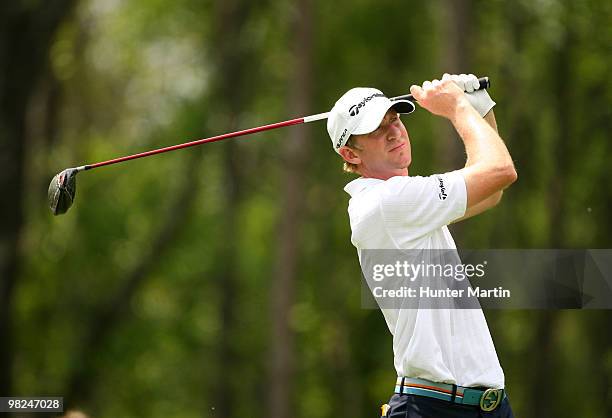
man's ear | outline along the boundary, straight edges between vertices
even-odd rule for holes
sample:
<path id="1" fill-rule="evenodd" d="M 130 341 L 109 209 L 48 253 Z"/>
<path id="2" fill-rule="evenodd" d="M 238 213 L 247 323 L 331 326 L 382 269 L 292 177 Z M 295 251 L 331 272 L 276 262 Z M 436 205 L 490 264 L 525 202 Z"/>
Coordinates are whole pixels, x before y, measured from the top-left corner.
<path id="1" fill-rule="evenodd" d="M 356 154 L 354 150 L 346 146 L 344 146 L 339 149 L 339 152 L 343 159 L 347 162 L 356 165 L 360 165 L 361 161 L 360 157 Z"/>

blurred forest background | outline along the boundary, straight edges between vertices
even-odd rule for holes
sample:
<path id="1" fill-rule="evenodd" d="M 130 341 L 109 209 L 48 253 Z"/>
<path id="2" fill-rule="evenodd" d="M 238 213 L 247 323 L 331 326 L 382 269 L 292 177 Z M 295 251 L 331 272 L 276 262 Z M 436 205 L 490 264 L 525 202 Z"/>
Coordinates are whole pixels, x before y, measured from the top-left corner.
<path id="1" fill-rule="evenodd" d="M 391 393 L 394 377 L 391 338 L 380 312 L 360 308 L 360 272 L 346 213 L 348 195 L 341 189 L 352 177 L 341 172 L 341 160 L 332 150 L 322 121 L 121 164 L 80 175 L 76 203 L 67 215 L 53 218 L 45 199 L 50 178 L 61 169 L 235 130 L 329 110 L 337 98 L 351 86 L 377 86 L 389 95 L 405 94 L 412 83 L 442 76 L 442 72 L 468 72 L 491 77 L 499 129 L 515 160 L 520 178 L 495 210 L 453 227 L 458 246 L 465 248 L 612 248 L 610 161 L 612 153 L 612 2 L 604 0 L 447 0 L 417 1 L 223 0 L 11 0 L 0 4 L 0 202 L 0 395 L 64 395 L 67 407 L 81 409 L 93 417 L 375 417 Z M 612 311 L 516 311 L 486 311 L 517 417 L 612 417 Z M 446 121 L 420 110 L 403 118 L 413 140 L 412 174 L 429 174 L 460 168 L 464 159 L 462 147 Z"/>

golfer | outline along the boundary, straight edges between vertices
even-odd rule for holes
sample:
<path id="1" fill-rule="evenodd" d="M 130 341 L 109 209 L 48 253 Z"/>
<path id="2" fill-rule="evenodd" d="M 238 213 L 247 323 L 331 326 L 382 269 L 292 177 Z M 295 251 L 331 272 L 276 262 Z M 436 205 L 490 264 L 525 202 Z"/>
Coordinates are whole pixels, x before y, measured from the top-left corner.
<path id="1" fill-rule="evenodd" d="M 419 105 L 431 113 L 449 119 L 462 139 L 467 155 L 465 167 L 455 171 L 424 177 L 408 175 L 411 162 L 411 141 L 399 114 L 411 113 L 415 107 L 410 101 L 391 101 L 378 90 L 371 88 L 353 88 L 339 99 L 329 114 L 327 127 L 334 149 L 344 159 L 344 169 L 361 175 L 344 187 L 351 197 L 348 208 L 353 242 L 360 256 L 365 249 L 418 249 L 423 250 L 456 249 L 455 243 L 446 225 L 478 215 L 500 202 L 503 190 L 516 181 L 517 175 L 510 154 L 498 133 L 492 108 L 495 104 L 485 90 L 478 90 L 478 79 L 472 75 L 444 75 L 442 79 L 411 86 L 410 91 Z M 505 418 L 514 417 L 504 388 L 504 377 L 482 309 L 381 309 L 393 337 L 394 363 L 397 373 L 395 393 L 383 408 L 383 416 L 409 418 L 492 417 Z"/>

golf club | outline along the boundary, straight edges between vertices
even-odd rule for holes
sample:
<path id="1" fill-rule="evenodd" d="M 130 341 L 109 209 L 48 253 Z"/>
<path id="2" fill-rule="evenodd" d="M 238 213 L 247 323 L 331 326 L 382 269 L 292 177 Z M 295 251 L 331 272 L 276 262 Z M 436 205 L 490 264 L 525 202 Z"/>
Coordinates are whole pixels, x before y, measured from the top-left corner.
<path id="1" fill-rule="evenodd" d="M 106 161 L 65 169 L 53 177 L 49 186 L 48 193 L 48 197 L 50 208 L 54 215 L 59 215 L 65 213 L 72 205 L 74 201 L 76 193 L 76 176 L 79 172 L 126 161 L 150 156 L 203 144 L 256 133 L 292 125 L 296 125 L 326 119 L 328 115 L 327 112 L 304 117 L 233 132 L 180 144 L 117 158 Z M 485 89 L 490 87 L 489 77 L 483 77 L 478 79 L 479 83 L 479 89 Z M 391 98 L 392 101 L 399 100 L 414 100 L 413 96 L 409 94 Z"/>

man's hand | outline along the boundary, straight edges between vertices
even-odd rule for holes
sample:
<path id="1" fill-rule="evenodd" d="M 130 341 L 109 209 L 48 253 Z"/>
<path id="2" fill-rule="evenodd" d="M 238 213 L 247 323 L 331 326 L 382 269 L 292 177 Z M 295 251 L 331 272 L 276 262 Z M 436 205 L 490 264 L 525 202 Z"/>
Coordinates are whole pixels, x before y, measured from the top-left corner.
<path id="1" fill-rule="evenodd" d="M 463 96 L 472 107 L 483 117 L 497 104 L 492 100 L 488 93 L 485 89 L 478 90 L 479 84 L 477 77 L 472 74 L 464 74 L 456 75 L 444 74 L 441 80 L 425 81 L 422 86 L 412 85 L 410 90 L 419 105 L 434 114 L 452 119 L 456 106 L 461 103 L 458 96 Z M 449 81 L 456 85 L 457 89 L 448 88 Z M 461 93 L 465 92 L 465 94 L 459 94 L 459 90 Z"/>
<path id="2" fill-rule="evenodd" d="M 441 80 L 445 80 L 449 78 L 465 92 L 468 100 L 474 109 L 483 117 L 494 107 L 496 103 L 491 98 L 485 89 L 478 90 L 479 84 L 477 77 L 472 74 L 464 74 L 456 75 L 444 74 Z"/>
<path id="3" fill-rule="evenodd" d="M 457 107 L 470 105 L 462 89 L 455 83 L 451 80 L 450 75 L 446 74 L 441 81 L 436 79 L 432 81 L 425 81 L 422 86 L 413 85 L 409 88 L 411 93 L 419 105 L 434 114 L 445 117 L 451 120 L 454 118 Z"/>
<path id="4" fill-rule="evenodd" d="M 442 80 L 445 80 L 449 78 L 456 84 L 458 85 L 460 89 L 466 93 L 472 93 L 479 89 L 479 84 L 478 80 L 476 76 L 472 74 L 467 74 L 453 75 L 446 73 L 442 76 Z"/>

